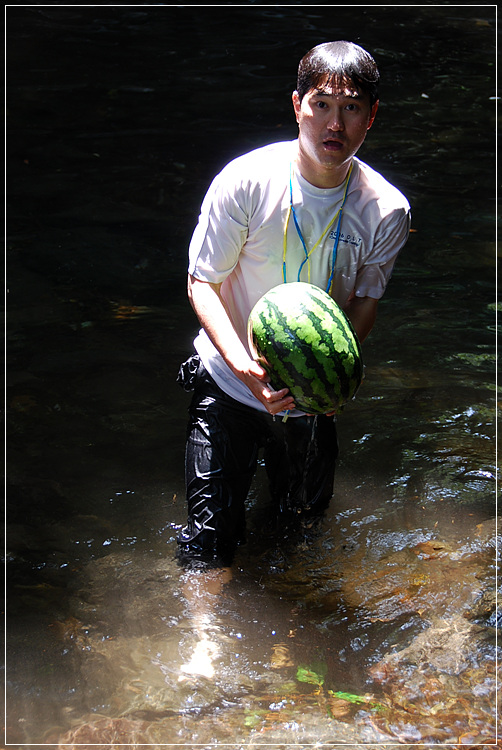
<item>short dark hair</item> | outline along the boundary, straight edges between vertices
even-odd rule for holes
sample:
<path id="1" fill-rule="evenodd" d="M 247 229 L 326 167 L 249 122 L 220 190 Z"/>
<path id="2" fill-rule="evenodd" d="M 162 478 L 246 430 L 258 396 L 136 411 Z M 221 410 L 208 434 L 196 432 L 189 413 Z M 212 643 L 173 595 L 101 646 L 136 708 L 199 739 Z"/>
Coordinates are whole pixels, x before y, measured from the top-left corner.
<path id="1" fill-rule="evenodd" d="M 297 91 L 300 100 L 311 90 L 327 85 L 334 85 L 348 79 L 360 90 L 368 94 L 371 106 L 378 100 L 378 87 L 380 76 L 377 66 L 372 56 L 365 50 L 352 42 L 344 41 L 336 41 L 319 44 L 308 52 L 301 60 L 298 68 Z"/>

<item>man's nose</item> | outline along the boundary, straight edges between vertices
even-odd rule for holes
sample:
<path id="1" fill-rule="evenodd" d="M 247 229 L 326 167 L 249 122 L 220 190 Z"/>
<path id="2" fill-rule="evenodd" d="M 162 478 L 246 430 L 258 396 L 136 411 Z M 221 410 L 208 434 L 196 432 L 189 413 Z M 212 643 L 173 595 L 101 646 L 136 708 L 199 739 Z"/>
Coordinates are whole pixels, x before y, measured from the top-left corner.
<path id="1" fill-rule="evenodd" d="M 344 130 L 344 125 L 343 120 L 342 111 L 338 109 L 332 110 L 328 126 L 329 129 L 336 132 Z"/>

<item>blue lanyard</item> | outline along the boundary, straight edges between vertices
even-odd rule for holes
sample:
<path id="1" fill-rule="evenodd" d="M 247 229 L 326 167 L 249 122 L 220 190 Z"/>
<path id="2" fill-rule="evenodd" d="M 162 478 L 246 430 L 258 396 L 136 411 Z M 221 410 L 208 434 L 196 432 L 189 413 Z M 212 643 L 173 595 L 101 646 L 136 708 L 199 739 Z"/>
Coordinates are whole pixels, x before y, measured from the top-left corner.
<path id="1" fill-rule="evenodd" d="M 309 260 L 310 255 L 320 243 L 331 226 L 338 216 L 338 218 L 332 252 L 332 268 L 326 289 L 326 293 L 330 291 L 333 280 L 334 273 L 340 236 L 340 232 L 343 209 L 347 198 L 349 184 L 352 172 L 352 163 L 351 165 L 346 180 L 345 188 L 342 203 L 339 210 L 333 219 L 328 225 L 317 242 L 309 253 L 302 233 L 296 212 L 293 203 L 292 178 L 292 163 L 290 169 L 290 206 L 288 214 L 288 219 L 286 223 L 284 242 L 283 267 L 283 272 L 284 282 L 286 282 L 286 236 L 289 213 L 293 214 L 294 223 L 304 251 L 305 257 L 299 268 L 297 279 L 299 282 L 303 267 Z"/>

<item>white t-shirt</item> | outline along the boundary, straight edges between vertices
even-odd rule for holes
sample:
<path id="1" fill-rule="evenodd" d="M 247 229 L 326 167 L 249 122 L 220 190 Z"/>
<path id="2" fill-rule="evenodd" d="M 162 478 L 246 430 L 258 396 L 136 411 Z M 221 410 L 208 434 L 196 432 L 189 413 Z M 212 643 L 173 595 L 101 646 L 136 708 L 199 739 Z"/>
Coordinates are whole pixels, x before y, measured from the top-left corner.
<path id="1" fill-rule="evenodd" d="M 247 321 L 252 307 L 265 292 L 284 281 L 284 268 L 287 281 L 308 281 L 326 290 L 330 278 L 337 221 L 333 221 L 323 240 L 314 250 L 297 277 L 306 255 L 292 216 L 287 223 L 290 206 L 290 174 L 294 206 L 307 248 L 311 250 L 335 216 L 342 203 L 346 184 L 330 189 L 320 189 L 307 182 L 299 173 L 294 164 L 297 148 L 297 140 L 273 144 L 253 151 L 231 161 L 213 181 L 203 201 L 199 218 L 189 247 L 189 273 L 199 280 L 222 284 L 221 292 L 236 331 L 247 348 Z M 331 295 L 342 308 L 351 296 L 379 298 L 383 295 L 398 253 L 407 240 L 410 224 L 410 207 L 405 197 L 378 173 L 355 157 L 343 211 Z M 205 367 L 223 391 L 238 401 L 264 411 L 264 407 L 231 371 L 202 328 L 194 343 Z M 287 222 L 285 263 L 284 261 L 284 236 Z"/>

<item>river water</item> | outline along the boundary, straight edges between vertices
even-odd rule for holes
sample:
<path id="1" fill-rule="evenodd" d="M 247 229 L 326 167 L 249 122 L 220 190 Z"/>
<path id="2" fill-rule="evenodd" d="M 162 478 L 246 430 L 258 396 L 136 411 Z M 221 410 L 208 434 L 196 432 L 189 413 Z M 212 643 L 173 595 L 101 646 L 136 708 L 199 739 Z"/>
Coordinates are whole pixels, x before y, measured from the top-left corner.
<path id="1" fill-rule="evenodd" d="M 495 247 L 495 6 L 249 6 L 10 6 L 7 13 L 8 144 L 7 321 L 7 558 L 6 741 L 10 746 L 163 745 L 248 748 L 402 744 L 478 746 L 496 741 L 496 686 Z M 382 73 L 381 109 L 360 155 L 404 191 L 413 206 L 413 228 L 380 308 L 376 327 L 364 346 L 366 377 L 357 397 L 338 418 L 341 453 L 331 506 L 320 524 L 296 533 L 278 532 L 269 524 L 264 470 L 260 465 L 248 502 L 249 538 L 230 569 L 207 576 L 184 573 L 174 561 L 176 531 L 184 521 L 183 457 L 188 398 L 174 382 L 179 364 L 189 353 L 197 325 L 184 294 L 187 246 L 207 184 L 228 159 L 256 146 L 296 136 L 290 100 L 298 60 L 313 44 L 335 38 L 350 38 L 373 52 Z"/>

